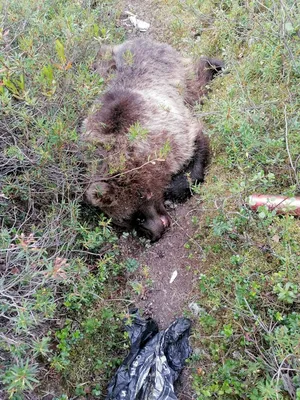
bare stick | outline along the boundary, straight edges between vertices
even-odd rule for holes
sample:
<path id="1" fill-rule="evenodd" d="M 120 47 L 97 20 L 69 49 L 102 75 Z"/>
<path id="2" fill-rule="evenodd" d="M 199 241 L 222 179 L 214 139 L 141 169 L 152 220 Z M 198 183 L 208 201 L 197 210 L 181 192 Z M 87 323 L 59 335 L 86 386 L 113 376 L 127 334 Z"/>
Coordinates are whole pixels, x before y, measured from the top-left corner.
<path id="1" fill-rule="evenodd" d="M 286 104 L 284 107 L 285 129 L 285 134 L 286 148 L 288 155 L 291 167 L 294 173 L 295 179 L 298 189 L 300 188 L 299 181 L 297 174 L 297 169 L 294 164 L 291 156 L 289 148 L 288 135 L 288 126 L 286 108 Z"/>

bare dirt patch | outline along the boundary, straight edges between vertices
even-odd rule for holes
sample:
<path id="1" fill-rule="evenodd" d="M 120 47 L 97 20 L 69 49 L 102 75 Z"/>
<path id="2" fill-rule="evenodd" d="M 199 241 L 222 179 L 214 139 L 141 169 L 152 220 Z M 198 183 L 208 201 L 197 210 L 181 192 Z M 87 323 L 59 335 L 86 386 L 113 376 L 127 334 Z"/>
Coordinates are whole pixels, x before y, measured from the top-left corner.
<path id="1" fill-rule="evenodd" d="M 148 248 L 139 243 L 138 239 L 134 238 L 120 239 L 120 247 L 123 258 L 135 258 L 140 265 L 139 272 L 134 278 L 138 281 L 142 280 L 143 290 L 135 297 L 135 303 L 145 314 L 153 317 L 158 323 L 161 329 L 165 328 L 177 317 L 181 316 L 187 309 L 187 303 L 191 300 L 194 285 L 201 267 L 200 256 L 201 248 L 193 244 L 192 237 L 196 229 L 191 220 L 192 215 L 201 213 L 200 207 L 197 203 L 195 198 L 183 205 L 177 205 L 175 209 L 169 212 L 172 218 L 172 226 L 159 241 Z M 175 279 L 171 283 L 172 274 L 176 274 Z"/>
<path id="2" fill-rule="evenodd" d="M 192 221 L 192 216 L 201 217 L 201 207 L 197 198 L 193 198 L 186 203 L 177 205 L 175 209 L 169 211 L 172 219 L 172 226 L 158 242 L 148 247 L 141 243 L 138 238 L 130 236 L 126 238 L 121 237 L 119 242 L 122 259 L 133 258 L 139 262 L 139 269 L 129 281 L 136 281 L 140 286 L 141 290 L 133 296 L 133 301 L 143 315 L 152 317 L 158 322 L 160 329 L 166 328 L 178 317 L 185 315 L 189 312 L 188 304 L 193 300 L 193 292 L 199 273 L 203 272 L 203 267 L 201 263 L 201 248 L 192 239 L 197 227 Z M 177 385 L 176 391 L 179 400 L 188 400 L 194 398 L 191 389 L 191 382 L 192 378 L 189 370 L 186 366 Z M 176 270 L 177 276 L 171 284 L 171 278 Z"/>
<path id="3" fill-rule="evenodd" d="M 123 14 L 121 17 L 121 24 L 125 27 L 127 34 L 127 39 L 131 39 L 138 36 L 143 37 L 149 37 L 158 41 L 164 41 L 168 42 L 168 38 L 170 34 L 169 25 L 172 17 L 167 3 L 160 0 L 145 0 L 147 1 L 134 0 L 128 1 L 124 0 L 122 6 L 123 10 Z M 141 32 L 137 29 L 133 27 L 131 23 L 127 19 L 126 10 L 136 15 L 138 19 L 148 22 L 150 25 L 149 29 L 145 32 Z"/>

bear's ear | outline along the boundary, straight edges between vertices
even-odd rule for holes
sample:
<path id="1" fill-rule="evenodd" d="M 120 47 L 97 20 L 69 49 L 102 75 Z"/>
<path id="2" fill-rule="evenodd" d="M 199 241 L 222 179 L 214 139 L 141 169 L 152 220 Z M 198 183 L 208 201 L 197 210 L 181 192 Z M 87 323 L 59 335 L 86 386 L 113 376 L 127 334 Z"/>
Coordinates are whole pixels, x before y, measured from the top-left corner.
<path id="1" fill-rule="evenodd" d="M 88 202 L 94 206 L 97 206 L 101 208 L 101 204 L 102 206 L 106 201 L 107 203 L 107 196 L 109 192 L 110 188 L 110 185 L 106 182 L 100 181 L 91 184 L 86 191 L 85 195 Z"/>
<path id="2" fill-rule="evenodd" d="M 224 68 L 224 64 L 221 60 L 213 58 L 206 57 L 202 57 L 194 64 L 187 77 L 186 83 L 185 100 L 188 104 L 194 105 L 198 101 L 203 102 L 203 97 L 207 94 L 209 90 L 209 86 L 207 86 L 214 77 Z"/>
<path id="3" fill-rule="evenodd" d="M 105 45 L 101 46 L 97 54 L 96 61 L 92 64 L 92 69 L 96 72 L 103 78 L 107 78 L 107 77 L 111 72 L 116 70 L 116 62 L 113 53 L 113 47 L 111 46 L 110 46 Z"/>
<path id="4" fill-rule="evenodd" d="M 217 73 L 221 72 L 224 67 L 225 66 L 223 61 L 215 58 L 205 57 L 203 57 L 199 60 L 198 65 L 198 69 L 197 71 L 198 75 L 198 79 L 202 80 L 204 85 L 208 83 L 212 80 Z"/>

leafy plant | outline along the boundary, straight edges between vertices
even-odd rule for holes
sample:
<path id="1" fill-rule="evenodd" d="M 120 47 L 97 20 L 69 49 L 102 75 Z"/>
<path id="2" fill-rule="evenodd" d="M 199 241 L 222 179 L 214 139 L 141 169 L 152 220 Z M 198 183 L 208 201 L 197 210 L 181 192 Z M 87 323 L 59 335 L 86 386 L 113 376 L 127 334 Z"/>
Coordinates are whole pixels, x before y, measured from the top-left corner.
<path id="1" fill-rule="evenodd" d="M 12 365 L 6 372 L 3 378 L 3 383 L 7 385 L 7 389 L 10 394 L 10 397 L 14 397 L 14 396 L 22 393 L 26 390 L 33 390 L 33 384 L 40 382 L 36 379 L 37 371 L 37 367 L 34 365 L 30 365 L 30 361 L 28 359 L 24 362 L 22 359 L 18 365 Z"/>

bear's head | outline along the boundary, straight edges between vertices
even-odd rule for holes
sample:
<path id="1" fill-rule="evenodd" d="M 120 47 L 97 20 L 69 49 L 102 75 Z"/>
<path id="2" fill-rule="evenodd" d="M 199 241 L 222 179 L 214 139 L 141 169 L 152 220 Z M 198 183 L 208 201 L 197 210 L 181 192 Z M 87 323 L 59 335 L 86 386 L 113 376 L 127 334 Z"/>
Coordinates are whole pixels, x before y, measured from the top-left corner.
<path id="1" fill-rule="evenodd" d="M 147 182 L 145 174 L 141 177 L 132 178 L 129 185 L 121 179 L 118 180 L 96 181 L 90 184 L 86 192 L 86 197 L 89 203 L 101 209 L 112 221 L 116 225 L 129 229 L 136 229 L 138 232 L 152 241 L 158 241 L 170 224 L 170 219 L 164 206 L 163 188 L 159 191 L 156 184 L 154 193 L 151 190 L 151 182 Z"/>

